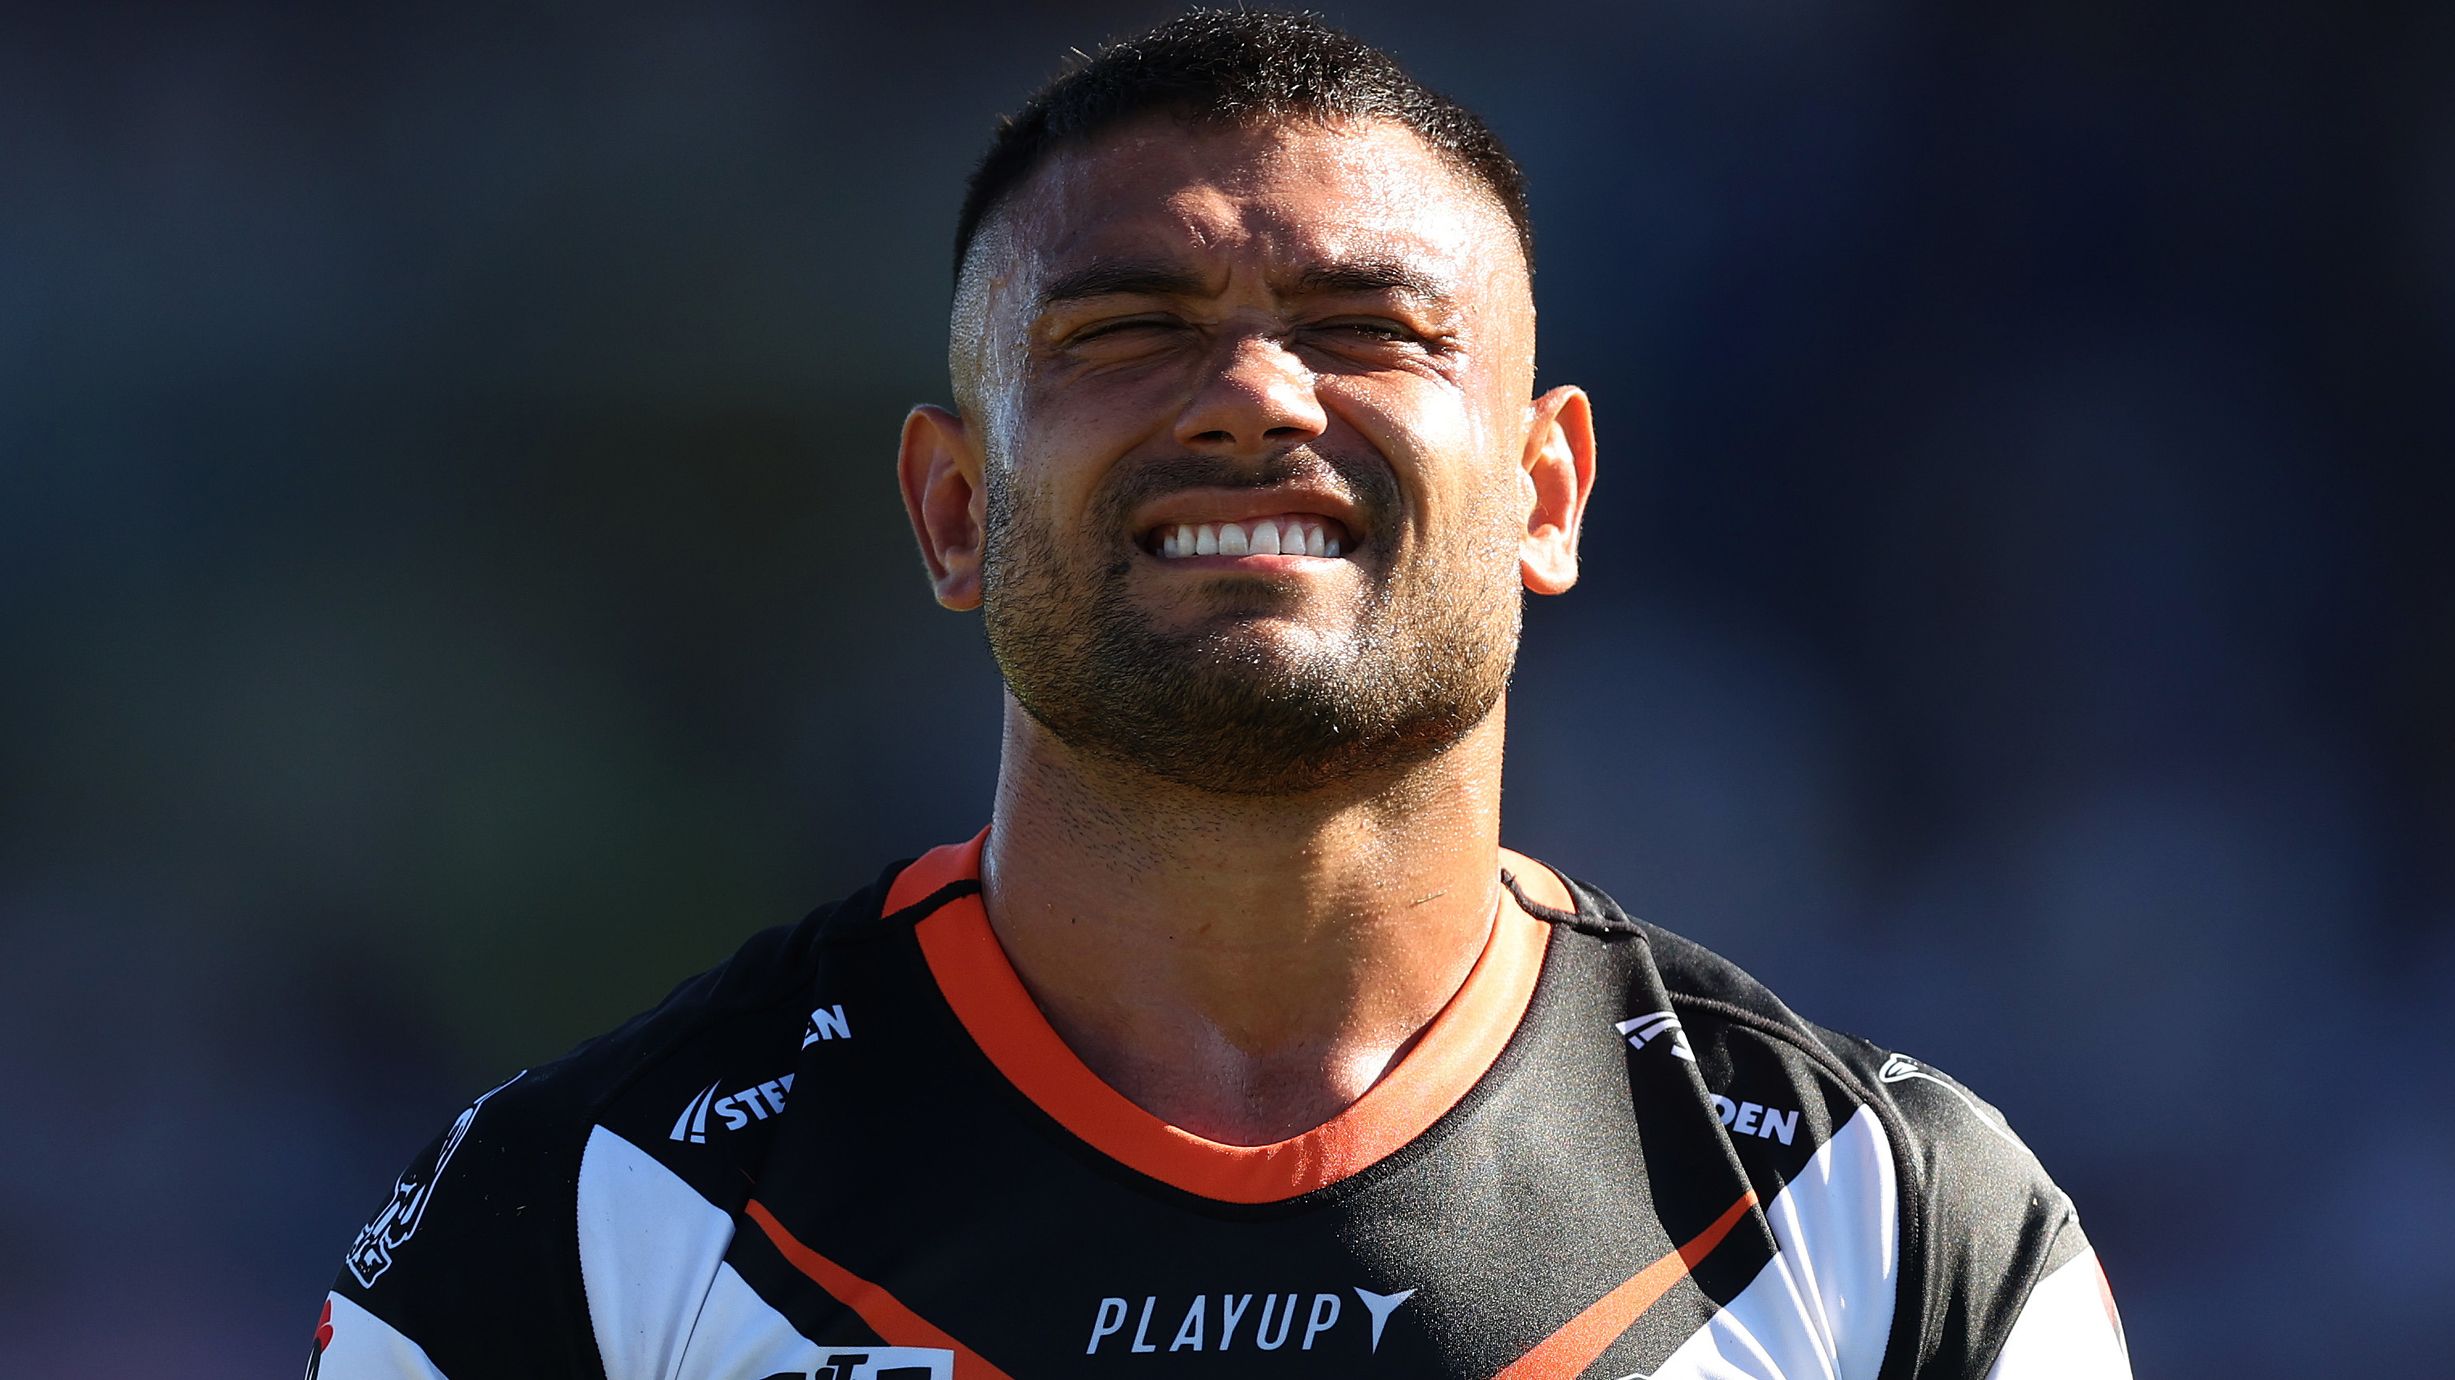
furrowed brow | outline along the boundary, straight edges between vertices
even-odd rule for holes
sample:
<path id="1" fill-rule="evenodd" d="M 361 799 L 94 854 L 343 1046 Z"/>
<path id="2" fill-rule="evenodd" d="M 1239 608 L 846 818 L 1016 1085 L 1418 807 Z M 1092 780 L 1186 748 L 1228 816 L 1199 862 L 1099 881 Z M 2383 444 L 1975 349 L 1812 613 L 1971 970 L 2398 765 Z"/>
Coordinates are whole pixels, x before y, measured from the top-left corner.
<path id="1" fill-rule="evenodd" d="M 1452 283 L 1403 261 L 1392 259 L 1363 259 L 1321 264 L 1305 269 L 1295 280 L 1299 292 L 1326 294 L 1361 294 L 1396 293 L 1434 303 L 1446 303 L 1455 297 Z"/>
<path id="2" fill-rule="evenodd" d="M 1110 261 L 1091 265 L 1057 276 L 1038 294 L 1037 309 L 1042 313 L 1061 303 L 1113 295 L 1185 296 L 1199 293 L 1205 287 L 1201 276 L 1189 270 L 1156 263 Z"/>

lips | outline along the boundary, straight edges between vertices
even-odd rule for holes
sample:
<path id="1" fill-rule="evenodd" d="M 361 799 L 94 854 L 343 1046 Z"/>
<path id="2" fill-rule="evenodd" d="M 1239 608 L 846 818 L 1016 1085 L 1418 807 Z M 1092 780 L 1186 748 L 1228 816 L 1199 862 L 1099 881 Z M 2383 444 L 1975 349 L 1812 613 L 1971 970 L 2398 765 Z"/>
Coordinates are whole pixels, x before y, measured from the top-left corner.
<path id="1" fill-rule="evenodd" d="M 1145 555 L 1159 562 L 1199 562 L 1203 567 L 1297 570 L 1317 561 L 1354 560 L 1371 544 L 1382 516 L 1399 511 L 1395 474 L 1378 460 L 1331 456 L 1301 446 L 1252 462 L 1209 456 L 1163 456 L 1120 469 L 1113 498 L 1120 525 Z"/>
<path id="2" fill-rule="evenodd" d="M 1343 522 L 1316 513 L 1290 512 L 1231 520 L 1164 522 L 1144 531 L 1142 548 L 1165 561 L 1200 557 L 1297 556 L 1336 559 L 1352 546 L 1352 539 Z"/>

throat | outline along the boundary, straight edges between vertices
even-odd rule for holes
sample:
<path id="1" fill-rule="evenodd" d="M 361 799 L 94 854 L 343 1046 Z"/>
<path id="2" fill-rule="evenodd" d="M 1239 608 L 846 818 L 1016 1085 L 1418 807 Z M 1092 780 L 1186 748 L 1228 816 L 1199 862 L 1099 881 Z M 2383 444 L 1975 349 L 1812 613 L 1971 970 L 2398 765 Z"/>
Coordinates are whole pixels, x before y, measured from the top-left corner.
<path id="1" fill-rule="evenodd" d="M 1390 1079 L 1463 988 L 1492 941 L 1506 895 L 1500 883 L 1497 715 L 1457 750 L 1381 789 L 1346 796 L 1228 797 L 1136 779 L 1131 790 L 1097 788 L 1102 770 L 1022 714 L 1011 711 L 996 812 L 982 851 L 983 906 L 999 947 L 1052 1032 L 1108 1088 L 1164 1122 L 1222 1144 L 1270 1144 L 1325 1124 Z"/>
<path id="2" fill-rule="evenodd" d="M 1420 1031 L 1392 1045 L 1375 1040 L 1345 1042 L 1310 1050 L 1277 1050 L 1261 1056 L 1238 1050 L 1224 1040 L 1190 1040 L 1184 1046 L 1156 1051 L 1107 1048 L 1081 1050 L 1086 1062 L 1122 1095 L 1158 1119 L 1210 1142 L 1234 1146 L 1263 1146 L 1294 1139 L 1331 1122 L 1363 1099 L 1406 1055 L 1420 1037 Z"/>
<path id="3" fill-rule="evenodd" d="M 1069 958 L 1034 964 L 1017 955 L 1017 972 L 1057 1036 L 1101 1082 L 1158 1120 L 1206 1140 L 1229 1146 L 1268 1146 L 1311 1132 L 1337 1119 L 1395 1074 L 1463 995 L 1495 943 L 1504 910 L 1525 925 L 1495 877 L 1487 890 L 1458 908 L 1455 899 L 1385 928 L 1361 916 L 1308 944 L 1215 933 L 1178 934 L 1160 926 L 1064 925 Z M 1106 981 L 1083 980 L 1104 970 Z"/>

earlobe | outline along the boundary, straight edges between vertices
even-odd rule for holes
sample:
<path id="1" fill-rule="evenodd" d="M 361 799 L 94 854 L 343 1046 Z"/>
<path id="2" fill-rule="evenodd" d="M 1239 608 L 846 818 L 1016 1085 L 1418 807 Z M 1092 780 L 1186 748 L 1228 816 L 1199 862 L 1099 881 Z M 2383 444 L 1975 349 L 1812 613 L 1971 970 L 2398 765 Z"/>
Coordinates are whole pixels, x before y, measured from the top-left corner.
<path id="1" fill-rule="evenodd" d="M 951 610 L 970 610 L 980 605 L 985 501 L 979 458 L 967 424 L 959 415 L 944 408 L 923 403 L 908 414 L 902 432 L 898 463 L 901 494 L 938 602 Z"/>
<path id="2" fill-rule="evenodd" d="M 1521 547 L 1521 572 L 1525 587 L 1536 593 L 1559 594 L 1574 585 L 1578 573 L 1578 548 L 1582 518 L 1595 475 L 1595 441 L 1589 400 L 1580 388 L 1562 385 L 1537 398 L 1530 407 L 1530 426 L 1523 458 L 1523 475 L 1527 504 L 1526 528 Z"/>

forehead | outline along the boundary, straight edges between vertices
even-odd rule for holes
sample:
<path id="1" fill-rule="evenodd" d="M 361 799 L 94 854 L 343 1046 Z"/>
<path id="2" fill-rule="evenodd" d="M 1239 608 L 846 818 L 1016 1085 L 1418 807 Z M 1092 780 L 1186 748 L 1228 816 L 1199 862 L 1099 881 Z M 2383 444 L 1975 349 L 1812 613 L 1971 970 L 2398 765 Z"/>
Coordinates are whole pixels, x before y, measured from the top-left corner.
<path id="1" fill-rule="evenodd" d="M 1525 278 L 1513 228 L 1493 197 L 1401 124 L 1301 121 L 1205 128 L 1155 117 L 1104 134 L 1085 146 L 1062 150 L 1035 172 L 1002 212 L 1009 267 L 1027 280 L 1108 260 L 1247 259 L 1268 270 L 1356 260 L 1405 261 L 1472 288 L 1479 279 L 1497 286 Z"/>

